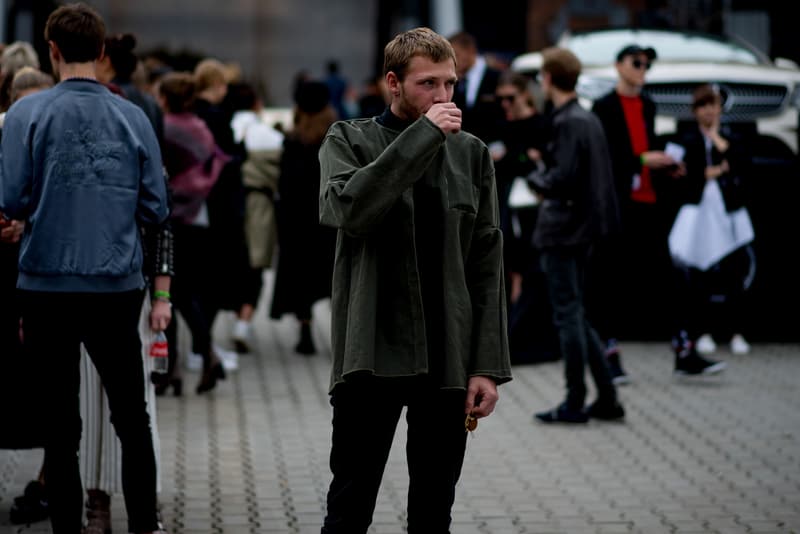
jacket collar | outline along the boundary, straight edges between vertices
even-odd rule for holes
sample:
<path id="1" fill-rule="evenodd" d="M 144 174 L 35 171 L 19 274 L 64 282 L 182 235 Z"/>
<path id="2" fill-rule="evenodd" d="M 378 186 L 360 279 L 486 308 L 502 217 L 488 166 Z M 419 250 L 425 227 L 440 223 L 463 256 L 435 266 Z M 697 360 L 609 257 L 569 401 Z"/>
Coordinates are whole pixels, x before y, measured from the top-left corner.
<path id="1" fill-rule="evenodd" d="M 552 113 L 552 117 L 555 117 L 563 112 L 568 109 L 572 108 L 577 105 L 580 105 L 577 96 L 565 102 L 562 106 L 553 109 Z"/>
<path id="2" fill-rule="evenodd" d="M 387 107 L 383 113 L 376 119 L 378 123 L 390 129 L 402 132 L 415 121 L 404 120 L 392 113 L 391 108 Z"/>

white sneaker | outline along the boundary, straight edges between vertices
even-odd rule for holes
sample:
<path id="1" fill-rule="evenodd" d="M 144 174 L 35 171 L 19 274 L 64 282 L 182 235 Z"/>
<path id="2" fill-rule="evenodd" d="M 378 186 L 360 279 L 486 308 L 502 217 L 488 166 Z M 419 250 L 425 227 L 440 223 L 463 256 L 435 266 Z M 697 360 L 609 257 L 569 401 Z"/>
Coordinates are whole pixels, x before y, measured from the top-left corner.
<path id="1" fill-rule="evenodd" d="M 717 348 L 716 344 L 710 334 L 703 334 L 696 342 L 695 347 L 698 352 L 702 354 L 711 354 L 716 352 Z"/>
<path id="2" fill-rule="evenodd" d="M 239 366 L 239 355 L 235 351 L 231 351 L 223 348 L 217 345 L 214 345 L 213 349 L 216 353 L 221 361 L 224 369 L 227 371 L 233 371 L 238 370 Z"/>
<path id="3" fill-rule="evenodd" d="M 730 344 L 730 349 L 733 354 L 747 354 L 751 351 L 751 347 L 749 343 L 745 340 L 741 334 L 735 334 L 732 338 Z"/>
<path id="4" fill-rule="evenodd" d="M 253 333 L 252 324 L 249 322 L 237 319 L 234 325 L 232 338 L 234 342 L 237 352 L 244 353 L 251 352 L 253 344 Z"/>
<path id="5" fill-rule="evenodd" d="M 193 352 L 189 351 L 186 356 L 185 367 L 187 370 L 194 371 L 201 370 L 203 367 L 203 359 L 201 355 Z"/>

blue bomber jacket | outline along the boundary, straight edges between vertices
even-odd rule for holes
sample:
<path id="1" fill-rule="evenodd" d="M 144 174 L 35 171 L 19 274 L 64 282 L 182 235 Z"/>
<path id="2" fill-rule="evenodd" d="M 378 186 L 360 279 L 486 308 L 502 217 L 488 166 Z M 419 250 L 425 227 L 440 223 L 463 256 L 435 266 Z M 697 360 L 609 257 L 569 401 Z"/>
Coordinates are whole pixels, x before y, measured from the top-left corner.
<path id="1" fill-rule="evenodd" d="M 496 186 L 492 162 L 485 145 L 469 133 L 445 134 L 424 116 L 402 129 L 395 129 L 375 118 L 334 123 L 321 147 L 320 222 L 338 229 L 332 293 L 332 334 L 333 362 L 331 389 L 352 373 L 365 372 L 384 377 L 427 375 L 436 367 L 436 379 L 442 388 L 465 388 L 471 376 L 489 376 L 499 384 L 511 379 L 506 327 L 506 311 L 502 264 L 502 235 L 498 225 Z M 415 226 L 424 221 L 436 221 L 422 229 Z M 425 217 L 414 210 L 426 210 Z M 425 331 L 435 325 L 437 332 Z"/>
<path id="2" fill-rule="evenodd" d="M 9 109 L 4 123 L 0 161 L 0 210 L 10 218 L 26 221 L 20 252 L 18 288 L 29 290 L 57 292 L 121 292 L 144 287 L 142 265 L 143 257 L 139 224 L 160 224 L 169 214 L 160 150 L 152 125 L 138 106 L 114 94 L 97 82 L 85 79 L 67 79 L 50 89 L 22 98 Z"/>

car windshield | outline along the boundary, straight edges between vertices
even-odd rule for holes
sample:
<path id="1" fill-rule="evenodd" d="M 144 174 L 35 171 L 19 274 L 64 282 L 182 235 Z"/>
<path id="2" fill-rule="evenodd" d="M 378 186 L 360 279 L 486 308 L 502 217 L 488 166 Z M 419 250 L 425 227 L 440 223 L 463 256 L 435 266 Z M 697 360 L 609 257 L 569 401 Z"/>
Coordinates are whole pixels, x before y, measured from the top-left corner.
<path id="1" fill-rule="evenodd" d="M 606 65 L 614 61 L 617 53 L 625 46 L 631 44 L 655 48 L 659 61 L 699 61 L 728 62 L 752 64 L 763 63 L 762 59 L 754 52 L 738 44 L 697 35 L 657 31 L 636 31 L 626 30 L 620 31 L 612 30 L 565 36 L 559 44 L 572 50 L 585 65 Z"/>

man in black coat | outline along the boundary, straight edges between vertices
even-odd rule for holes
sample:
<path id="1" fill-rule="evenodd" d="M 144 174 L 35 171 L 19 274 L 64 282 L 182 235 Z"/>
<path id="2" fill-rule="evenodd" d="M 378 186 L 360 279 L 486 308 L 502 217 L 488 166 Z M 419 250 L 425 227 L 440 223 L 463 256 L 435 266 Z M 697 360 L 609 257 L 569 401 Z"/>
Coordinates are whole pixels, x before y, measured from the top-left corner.
<path id="1" fill-rule="evenodd" d="M 465 32 L 460 32 L 451 36 L 449 40 L 456 54 L 456 71 L 458 78 L 458 82 L 454 92 L 453 101 L 462 112 L 462 128 L 487 143 L 495 139 L 495 130 L 502 118 L 502 110 L 495 98 L 495 94 L 500 72 L 488 66 L 485 58 L 479 54 L 476 40 L 473 36 Z"/>
<path id="2" fill-rule="evenodd" d="M 584 303 L 584 275 L 590 249 L 596 242 L 617 231 L 618 221 L 617 199 L 605 134 L 597 117 L 580 106 L 574 89 L 582 66 L 573 52 L 562 48 L 551 48 L 543 51 L 542 89 L 553 104 L 551 132 L 552 138 L 544 158 L 546 168 L 528 175 L 529 185 L 543 197 L 533 237 L 533 245 L 540 249 L 541 266 L 546 278 L 562 355 L 564 359 L 567 390 L 565 401 L 552 410 L 534 414 L 542 422 L 586 423 L 589 418 L 616 420 L 624 418 L 624 410 L 618 401 L 616 390 L 607 367 L 599 337 L 585 316 Z M 597 400 L 584 409 L 587 390 L 584 377 L 587 362 L 597 389 Z"/>

